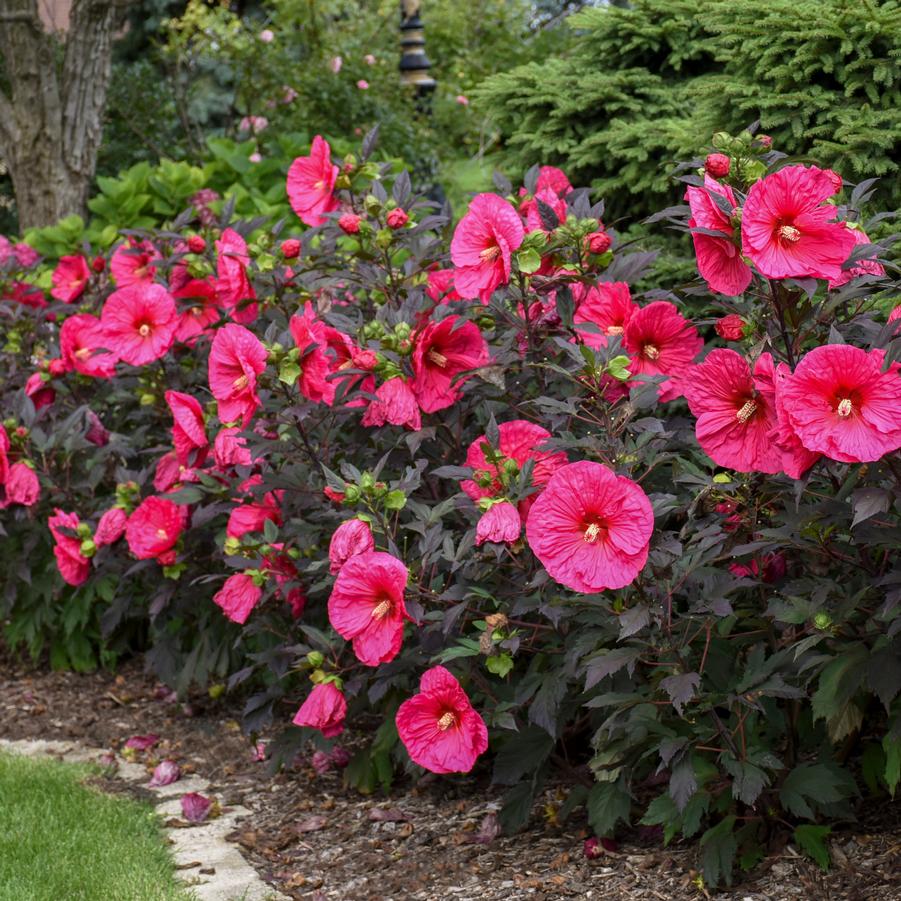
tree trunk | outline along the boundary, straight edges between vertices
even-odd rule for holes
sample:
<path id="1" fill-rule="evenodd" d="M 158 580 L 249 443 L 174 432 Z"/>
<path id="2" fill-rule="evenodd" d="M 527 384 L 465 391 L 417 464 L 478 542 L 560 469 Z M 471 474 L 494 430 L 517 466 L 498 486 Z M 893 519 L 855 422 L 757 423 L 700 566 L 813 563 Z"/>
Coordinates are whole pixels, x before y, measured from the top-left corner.
<path id="1" fill-rule="evenodd" d="M 73 0 L 69 27 L 64 43 L 44 30 L 37 11 L 37 0 L 4 0 L 0 18 L 0 52 L 9 93 L 0 91 L 0 154 L 9 166 L 16 198 L 20 230 L 52 224 L 64 216 L 83 212 L 93 178 L 103 127 L 103 117 L 111 69 L 112 37 L 119 21 L 120 0 Z"/>

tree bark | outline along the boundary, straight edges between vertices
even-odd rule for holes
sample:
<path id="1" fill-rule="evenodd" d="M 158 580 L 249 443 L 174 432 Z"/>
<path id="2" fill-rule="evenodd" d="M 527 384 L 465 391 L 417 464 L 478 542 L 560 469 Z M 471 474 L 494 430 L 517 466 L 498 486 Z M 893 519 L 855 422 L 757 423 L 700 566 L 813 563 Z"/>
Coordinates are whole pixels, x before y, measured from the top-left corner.
<path id="1" fill-rule="evenodd" d="M 16 198 L 20 230 L 52 224 L 64 216 L 83 212 L 94 173 L 103 129 L 103 117 L 111 69 L 112 39 L 120 20 L 121 0 L 74 0 L 64 42 L 44 30 L 37 11 L 37 0 L 4 0 L 0 21 L 0 48 L 7 91 L 0 91 L 0 154 L 9 166 Z"/>

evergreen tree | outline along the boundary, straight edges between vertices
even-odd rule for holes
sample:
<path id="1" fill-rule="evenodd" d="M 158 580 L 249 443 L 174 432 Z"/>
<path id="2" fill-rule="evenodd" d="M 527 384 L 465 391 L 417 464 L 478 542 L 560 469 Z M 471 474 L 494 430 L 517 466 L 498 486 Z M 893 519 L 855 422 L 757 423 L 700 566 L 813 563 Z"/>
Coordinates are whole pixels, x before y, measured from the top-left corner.
<path id="1" fill-rule="evenodd" d="M 634 0 L 628 9 L 611 6 L 583 10 L 568 21 L 576 33 L 569 56 L 521 66 L 485 81 L 474 95 L 478 103 L 493 114 L 504 137 L 511 171 L 536 162 L 561 164 L 576 181 L 591 182 L 606 199 L 612 215 L 633 217 L 651 213 L 674 198 L 667 162 L 697 154 L 719 130 L 735 133 L 759 118 L 761 131 L 773 135 L 774 144 L 793 156 L 809 156 L 831 166 L 852 181 L 878 174 L 883 203 L 901 207 L 901 182 L 897 177 L 901 144 L 901 4 L 895 0 L 706 0 L 701 11 L 694 0 Z"/>

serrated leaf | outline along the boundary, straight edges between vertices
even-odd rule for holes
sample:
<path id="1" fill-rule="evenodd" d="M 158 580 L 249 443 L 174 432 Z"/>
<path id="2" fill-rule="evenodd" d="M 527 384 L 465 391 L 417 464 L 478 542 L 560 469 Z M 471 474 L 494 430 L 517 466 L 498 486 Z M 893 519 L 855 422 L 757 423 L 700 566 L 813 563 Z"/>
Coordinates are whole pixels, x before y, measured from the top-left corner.
<path id="1" fill-rule="evenodd" d="M 820 866 L 823 871 L 828 871 L 831 864 L 831 856 L 825 841 L 826 837 L 831 834 L 831 828 L 827 826 L 821 826 L 809 824 L 803 824 L 794 829 L 794 838 L 799 847 L 806 853 Z"/>
<path id="2" fill-rule="evenodd" d="M 701 682 L 701 676 L 697 673 L 680 673 L 668 677 L 660 681 L 660 686 L 668 695 L 677 712 L 681 716 L 686 703 L 693 698 Z"/>
<path id="3" fill-rule="evenodd" d="M 586 806 L 589 822 L 597 835 L 601 836 L 612 832 L 617 822 L 621 820 L 628 824 L 629 820 L 631 804 L 631 797 L 620 782 L 604 782 L 595 784 L 590 790 L 586 802 Z"/>
<path id="4" fill-rule="evenodd" d="M 813 818 L 814 812 L 808 801 L 826 804 L 839 801 L 854 794 L 856 788 L 852 778 L 844 771 L 821 763 L 811 764 L 804 763 L 794 768 L 786 777 L 779 791 L 779 796 L 782 806 L 796 817 Z"/>
<path id="5" fill-rule="evenodd" d="M 875 487 L 868 487 L 854 490 L 851 499 L 851 505 L 853 512 L 852 528 L 875 515 L 887 512 L 890 508 L 892 497 L 890 492 L 884 489 Z"/>
<path id="6" fill-rule="evenodd" d="M 726 817 L 719 823 L 705 832 L 700 841 L 701 849 L 701 863 L 703 871 L 704 881 L 708 887 L 717 887 L 722 879 L 731 886 L 732 878 L 732 869 L 737 848 L 737 844 L 733 831 L 736 817 L 731 815 Z"/>
<path id="7" fill-rule="evenodd" d="M 505 785 L 512 785 L 520 781 L 524 775 L 538 769 L 548 757 L 553 749 L 555 741 L 546 731 L 531 724 L 506 742 L 496 757 L 493 774 L 493 782 Z"/>

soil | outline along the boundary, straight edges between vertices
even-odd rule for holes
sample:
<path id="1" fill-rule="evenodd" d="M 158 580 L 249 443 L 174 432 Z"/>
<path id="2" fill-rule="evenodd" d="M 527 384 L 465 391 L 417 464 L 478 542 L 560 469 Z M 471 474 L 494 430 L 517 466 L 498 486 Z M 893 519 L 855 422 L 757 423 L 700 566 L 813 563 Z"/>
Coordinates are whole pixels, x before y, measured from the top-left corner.
<path id="1" fill-rule="evenodd" d="M 615 849 L 589 861 L 581 848 L 589 832 L 577 815 L 561 825 L 554 816 L 568 786 L 552 786 L 536 806 L 529 828 L 512 837 L 495 834 L 499 794 L 484 778 L 426 778 L 399 786 L 388 795 L 365 796 L 343 786 L 340 769 L 318 775 L 306 758 L 289 771 L 270 776 L 239 727 L 233 702 L 198 695 L 185 705 L 176 702 L 132 660 L 115 673 L 52 673 L 11 659 L 0 647 L 0 737 L 74 740 L 118 752 L 130 736 L 157 733 L 161 742 L 151 751 L 137 756 L 149 766 L 164 757 L 176 760 L 185 772 L 196 772 L 210 781 L 221 805 L 243 804 L 254 813 L 232 837 L 266 881 L 292 899 L 355 901 L 511 901 L 515 899 L 596 899 L 676 901 L 716 897 L 747 901 L 901 901 L 901 805 L 877 800 L 863 804 L 857 823 L 836 827 L 830 848 L 835 866 L 826 874 L 789 844 L 769 856 L 727 892 L 707 892 L 696 885 L 697 847 L 675 843 L 666 849 L 657 834 L 646 831 L 626 834 Z M 345 745 L 363 740 L 350 734 Z"/>

